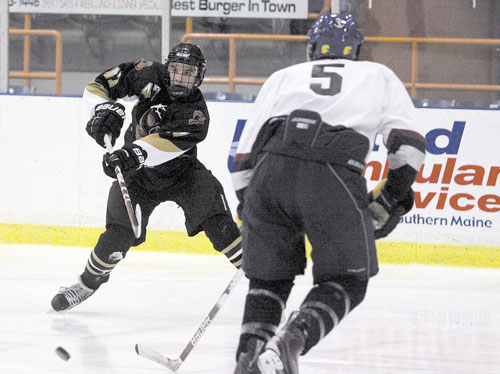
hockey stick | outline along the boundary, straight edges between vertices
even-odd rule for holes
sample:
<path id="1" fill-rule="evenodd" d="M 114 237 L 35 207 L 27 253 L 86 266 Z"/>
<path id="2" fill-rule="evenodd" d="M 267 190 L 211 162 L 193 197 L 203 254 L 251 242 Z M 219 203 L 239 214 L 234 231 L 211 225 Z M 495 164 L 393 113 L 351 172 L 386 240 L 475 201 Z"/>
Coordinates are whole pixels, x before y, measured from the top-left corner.
<path id="1" fill-rule="evenodd" d="M 195 333 L 178 358 L 171 359 L 152 349 L 141 344 L 136 344 L 135 349 L 138 355 L 153 361 L 161 365 L 174 372 L 176 372 L 201 338 L 204 333 L 211 323 L 218 312 L 222 307 L 228 297 L 244 274 L 242 269 L 239 269 L 233 277 L 228 285 L 217 301 L 196 331 Z"/>
<path id="2" fill-rule="evenodd" d="M 121 191 L 133 231 L 136 238 L 139 238 L 141 234 L 141 226 L 142 216 L 141 209 L 139 204 L 137 204 L 134 210 L 123 175 L 119 166 L 115 166 L 115 171 L 116 175 Z M 111 143 L 111 139 L 109 134 L 105 134 L 104 138 L 104 142 L 106 146 L 106 151 L 111 154 L 113 151 L 113 147 Z"/>

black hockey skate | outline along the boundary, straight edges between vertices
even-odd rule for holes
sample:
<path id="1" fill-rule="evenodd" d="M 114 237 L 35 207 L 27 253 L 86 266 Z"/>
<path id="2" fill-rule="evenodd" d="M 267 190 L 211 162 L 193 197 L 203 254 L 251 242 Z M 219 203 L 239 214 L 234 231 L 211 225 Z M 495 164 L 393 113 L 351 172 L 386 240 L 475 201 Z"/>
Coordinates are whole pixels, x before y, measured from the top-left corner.
<path id="1" fill-rule="evenodd" d="M 56 312 L 68 310 L 78 305 L 95 293 L 95 290 L 91 289 L 84 285 L 81 279 L 81 276 L 78 276 L 78 282 L 70 287 L 61 287 L 59 291 L 53 298 L 51 302 L 52 307 Z"/>
<path id="2" fill-rule="evenodd" d="M 264 353 L 259 356 L 258 365 L 262 374 L 299 374 L 298 367 L 298 357 L 302 352 L 304 348 L 306 339 L 306 321 L 309 316 L 303 313 L 295 312 L 290 316 L 288 323 L 267 343 Z"/>
<path id="3" fill-rule="evenodd" d="M 260 374 L 262 373 L 258 366 L 258 358 L 264 347 L 265 343 L 264 341 L 256 338 L 250 338 L 247 343 L 247 351 L 240 353 L 238 359 L 237 365 L 234 374 Z"/>

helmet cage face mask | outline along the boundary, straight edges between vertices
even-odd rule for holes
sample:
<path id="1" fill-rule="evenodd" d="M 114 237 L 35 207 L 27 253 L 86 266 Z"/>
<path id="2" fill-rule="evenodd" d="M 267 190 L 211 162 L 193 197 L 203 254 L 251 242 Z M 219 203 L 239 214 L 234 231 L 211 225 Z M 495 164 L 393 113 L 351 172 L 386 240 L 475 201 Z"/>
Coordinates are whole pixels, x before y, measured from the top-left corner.
<path id="1" fill-rule="evenodd" d="M 191 91 L 195 86 L 196 81 L 198 77 L 198 67 L 186 63 L 178 62 L 173 62 L 168 64 L 167 70 L 169 74 L 170 84 L 176 86 L 181 86 L 186 88 Z"/>
<path id="2" fill-rule="evenodd" d="M 189 43 L 180 43 L 172 49 L 168 56 L 166 63 L 167 77 L 167 83 L 170 94 L 175 97 L 181 97 L 190 95 L 196 88 L 200 86 L 203 80 L 206 68 L 206 62 L 200 47 Z"/>
<path id="3" fill-rule="evenodd" d="M 309 39 L 307 47 L 307 55 L 309 60 L 316 60 L 324 58 L 341 58 L 357 60 L 360 47 L 364 40 L 364 37 L 360 30 L 357 22 L 352 15 L 346 14 L 325 13 L 319 17 L 309 31 L 308 34 Z"/>

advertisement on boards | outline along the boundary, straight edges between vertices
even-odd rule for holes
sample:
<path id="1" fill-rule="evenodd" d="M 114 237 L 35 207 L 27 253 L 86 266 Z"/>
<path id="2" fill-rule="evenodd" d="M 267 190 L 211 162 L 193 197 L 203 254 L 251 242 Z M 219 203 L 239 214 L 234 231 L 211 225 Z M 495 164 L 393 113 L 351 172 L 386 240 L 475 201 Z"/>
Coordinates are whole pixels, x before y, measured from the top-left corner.
<path id="1" fill-rule="evenodd" d="M 413 186 L 415 193 L 415 201 L 414 208 L 402 218 L 397 228 L 388 238 L 393 241 L 485 245 L 498 245 L 500 241 L 500 111 L 490 110 L 428 109 L 418 109 L 418 122 L 426 139 L 426 158 Z M 381 136 L 377 136 L 374 146 L 368 159 L 364 173 L 367 183 L 368 190 L 373 189 L 388 173 L 387 151 Z M 245 119 L 238 119 L 228 162 L 229 166 L 235 153 L 238 140 L 245 123 Z"/>
<path id="2" fill-rule="evenodd" d="M 195 16 L 204 17 L 262 18 L 306 19 L 308 16 L 308 2 L 301 0 L 228 0 L 224 1 L 204 0 L 172 0 L 172 16 L 182 16 L 191 17 Z"/>
<path id="3" fill-rule="evenodd" d="M 137 16 L 158 15 L 162 15 L 163 0 L 7 0 L 9 4 L 9 12 L 14 13 L 38 13 L 61 14 L 85 14 L 108 15 L 132 15 Z"/>
<path id="4" fill-rule="evenodd" d="M 500 236 L 500 192 L 498 187 L 500 170 L 500 112 L 487 110 L 466 110 L 420 109 L 418 120 L 426 139 L 426 158 L 413 186 L 415 193 L 415 206 L 402 220 L 391 239 L 404 241 L 405 237 L 421 241 L 455 244 L 498 245 Z M 388 173 L 386 151 L 381 138 L 377 137 L 375 144 L 365 169 L 365 176 L 370 190 Z"/>
<path id="5" fill-rule="evenodd" d="M 304 19 L 308 18 L 308 1 L 299 0 L 171 0 L 171 15 L 182 17 L 221 17 L 244 18 L 263 18 Z M 163 0 L 8 0 L 10 13 L 53 13 L 76 14 L 117 15 L 144 16 L 157 16 L 162 14 Z"/>

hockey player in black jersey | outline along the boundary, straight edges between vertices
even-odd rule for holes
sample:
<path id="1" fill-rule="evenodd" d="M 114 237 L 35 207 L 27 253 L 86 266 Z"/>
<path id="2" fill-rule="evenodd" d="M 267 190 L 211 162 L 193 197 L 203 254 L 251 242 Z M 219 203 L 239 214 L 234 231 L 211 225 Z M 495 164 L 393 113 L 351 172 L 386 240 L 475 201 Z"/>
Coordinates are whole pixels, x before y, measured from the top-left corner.
<path id="1" fill-rule="evenodd" d="M 103 159 L 103 168 L 106 175 L 116 179 L 114 168 L 119 165 L 124 175 L 133 205 L 139 204 L 142 211 L 141 236 L 137 239 L 134 235 L 118 183 L 114 180 L 109 192 L 106 217 L 106 229 L 90 254 L 83 272 L 78 278 L 78 282 L 70 287 L 62 287 L 52 300 L 52 308 L 57 311 L 67 310 L 79 304 L 90 296 L 104 283 L 108 281 L 111 271 L 125 256 L 131 246 L 136 246 L 145 241 L 148 220 L 155 207 L 166 201 L 174 201 L 184 210 L 187 233 L 191 237 L 203 230 L 216 250 L 225 254 L 233 265 L 239 269 L 241 262 L 241 237 L 237 226 L 228 207 L 222 185 L 197 158 L 197 144 L 205 139 L 209 126 L 209 115 L 205 101 L 199 87 L 203 80 L 206 67 L 206 62 L 200 47 L 189 43 L 180 43 L 171 50 L 165 63 L 140 60 L 121 64 L 102 73 L 86 86 L 83 98 L 92 107 L 86 131 L 97 143 L 104 147 L 104 135 L 110 134 L 113 145 L 120 134 L 125 116 L 125 109 L 118 99 L 136 99 L 137 103 L 132 112 L 132 122 L 124 134 L 125 145 L 111 154 L 106 153 Z"/>

